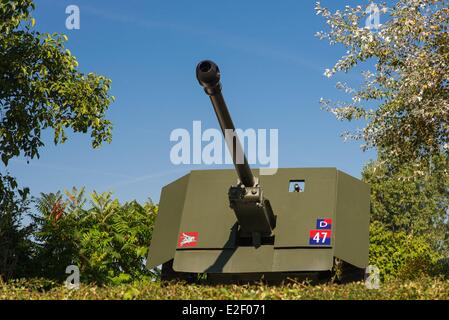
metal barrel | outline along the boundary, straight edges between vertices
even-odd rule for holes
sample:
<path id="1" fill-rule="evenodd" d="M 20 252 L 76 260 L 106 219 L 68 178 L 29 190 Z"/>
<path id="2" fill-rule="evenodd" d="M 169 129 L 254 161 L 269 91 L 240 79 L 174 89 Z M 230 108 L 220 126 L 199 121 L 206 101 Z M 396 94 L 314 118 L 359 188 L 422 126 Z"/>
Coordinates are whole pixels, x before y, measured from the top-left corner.
<path id="1" fill-rule="evenodd" d="M 235 128 L 231 117 L 221 91 L 220 75 L 220 71 L 217 65 L 213 62 L 209 60 L 204 60 L 197 65 L 196 74 L 198 80 L 200 84 L 204 89 L 207 95 L 209 96 L 213 106 L 223 134 L 225 138 L 228 148 L 232 156 L 234 165 L 241 183 L 247 187 L 253 187 L 255 184 L 255 180 L 248 163 L 239 139 L 235 134 Z M 226 130 L 232 130 L 233 136 L 234 137 L 233 141 L 229 141 L 226 138 Z M 241 157 L 237 158 L 238 154 Z"/>

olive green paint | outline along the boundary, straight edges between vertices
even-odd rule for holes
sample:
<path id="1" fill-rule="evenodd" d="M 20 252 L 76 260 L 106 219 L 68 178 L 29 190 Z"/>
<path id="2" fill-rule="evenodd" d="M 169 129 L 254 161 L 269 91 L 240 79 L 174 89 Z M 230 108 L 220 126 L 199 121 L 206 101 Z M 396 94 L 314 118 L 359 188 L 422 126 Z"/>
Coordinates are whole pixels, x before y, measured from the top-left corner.
<path id="1" fill-rule="evenodd" d="M 314 271 L 331 270 L 334 256 L 360 268 L 366 267 L 368 262 L 369 208 L 369 185 L 334 168 L 293 168 L 291 169 L 279 169 L 275 175 L 260 176 L 258 170 L 253 170 L 254 175 L 258 177 L 265 196 L 270 202 L 276 217 L 276 226 L 273 232 L 275 243 L 259 246 L 237 246 L 238 224 L 234 211 L 229 207 L 228 189 L 238 181 L 234 170 L 202 170 L 194 171 L 163 188 L 161 196 L 160 206 L 149 254 L 147 266 L 152 268 L 174 258 L 173 267 L 175 271 L 186 272 L 231 273 Z M 331 245 L 319 247 L 309 245 L 309 231 L 315 229 L 318 218 L 329 218 L 333 220 Z M 198 232 L 197 246 L 186 248 L 177 248 L 177 243 L 180 232 Z M 305 180 L 305 192 L 295 193 L 288 190 L 290 180 Z"/>

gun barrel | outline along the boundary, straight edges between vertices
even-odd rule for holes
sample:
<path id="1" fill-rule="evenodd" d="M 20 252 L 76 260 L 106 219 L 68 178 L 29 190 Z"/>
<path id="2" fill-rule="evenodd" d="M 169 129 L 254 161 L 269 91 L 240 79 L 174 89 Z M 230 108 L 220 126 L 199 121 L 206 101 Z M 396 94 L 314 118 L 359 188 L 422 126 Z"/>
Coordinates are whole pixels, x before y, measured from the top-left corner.
<path id="1" fill-rule="evenodd" d="M 209 60 L 204 60 L 197 65 L 196 72 L 197 79 L 209 97 L 214 108 L 216 115 L 229 150 L 232 156 L 233 162 L 241 183 L 247 187 L 253 187 L 256 183 L 239 139 L 235 133 L 235 128 L 233 122 L 221 91 L 220 75 L 220 71 L 217 65 L 213 62 Z M 227 138 L 232 137 L 232 140 Z"/>

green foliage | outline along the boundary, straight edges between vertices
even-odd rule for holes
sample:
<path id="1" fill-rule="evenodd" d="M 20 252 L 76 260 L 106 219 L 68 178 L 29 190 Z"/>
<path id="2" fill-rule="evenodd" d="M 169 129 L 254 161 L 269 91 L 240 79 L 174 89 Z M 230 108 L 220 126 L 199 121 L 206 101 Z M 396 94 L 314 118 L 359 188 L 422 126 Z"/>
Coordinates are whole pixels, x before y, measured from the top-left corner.
<path id="1" fill-rule="evenodd" d="M 26 300 L 35 299 L 55 299 L 62 300 L 70 299 L 115 300 L 120 299 L 165 300 L 184 299 L 195 300 L 240 300 L 244 299 L 271 300 L 352 300 L 365 299 L 400 300 L 409 299 L 414 300 L 418 299 L 449 300 L 449 281 L 437 278 L 423 277 L 412 281 L 408 280 L 398 280 L 382 283 L 379 290 L 368 290 L 362 282 L 343 285 L 330 284 L 318 285 L 309 285 L 305 283 L 294 283 L 282 286 L 271 286 L 263 284 L 247 285 L 229 285 L 209 286 L 187 285 L 183 283 L 172 283 L 162 286 L 160 282 L 153 282 L 143 281 L 130 284 L 123 284 L 116 286 L 107 286 L 81 285 L 80 290 L 71 290 L 59 285 L 52 284 L 45 280 L 21 280 L 3 284 L 0 283 L 0 299 L 22 299 Z"/>
<path id="2" fill-rule="evenodd" d="M 63 143 L 67 138 L 65 130 L 69 129 L 75 132 L 90 133 L 93 147 L 98 147 L 102 142 L 111 140 L 111 122 L 105 119 L 105 114 L 114 97 L 109 95 L 111 80 L 93 73 L 83 74 L 77 69 L 78 63 L 75 57 L 65 47 L 67 36 L 59 34 L 38 33 L 34 28 L 36 21 L 31 15 L 34 5 L 33 0 L 0 0 L 0 159 L 6 169 L 11 158 L 22 156 L 32 159 L 39 156 L 39 150 L 45 145 L 41 138 L 41 131 L 51 128 L 54 132 L 54 144 Z M 16 271 L 13 266 L 21 268 L 23 264 L 17 262 L 23 252 L 21 248 L 28 247 L 29 228 L 22 228 L 18 225 L 24 212 L 24 202 L 28 193 L 28 188 L 18 189 L 17 181 L 0 167 L 0 261 L 0 274 L 13 275 Z"/>
<path id="3" fill-rule="evenodd" d="M 350 96 L 349 101 L 333 101 L 321 99 L 322 107 L 334 114 L 338 120 L 359 121 L 365 126 L 356 132 L 347 133 L 345 137 L 364 140 L 363 149 L 377 148 L 378 160 L 369 164 L 363 171 L 364 180 L 372 186 L 372 221 L 381 221 L 390 231 L 402 231 L 410 235 L 425 235 L 432 247 L 448 254 L 449 226 L 449 85 L 449 8 L 447 0 L 399 0 L 377 5 L 382 24 L 374 28 L 365 27 L 373 10 L 368 9 L 375 4 L 368 0 L 365 5 L 348 5 L 334 12 L 317 2 L 314 10 L 326 20 L 327 29 L 316 34 L 321 39 L 326 39 L 332 45 L 339 44 L 347 51 L 332 68 L 325 71 L 325 76 L 330 77 L 339 72 L 349 72 L 361 67 L 366 69 L 362 72 L 362 83 L 354 87 L 350 84 L 338 82 L 336 87 Z"/>
<path id="4" fill-rule="evenodd" d="M 77 70 L 78 63 L 75 57 L 64 47 L 67 37 L 59 34 L 42 34 L 33 30 L 30 11 L 34 6 L 31 0 L 0 1 L 0 90 L 0 109 L 2 116 L 0 120 L 0 157 L 6 167 L 10 159 L 21 154 L 29 158 L 39 157 L 39 148 L 44 145 L 41 139 L 41 132 L 48 127 L 54 129 L 54 144 L 66 141 L 65 129 L 70 127 L 73 131 L 85 133 L 91 131 L 92 143 L 95 148 L 105 141 L 111 141 L 111 123 L 104 119 L 106 110 L 113 99 L 108 93 L 111 82 L 108 78 L 90 73 L 86 75 Z"/>
<path id="5" fill-rule="evenodd" d="M 55 194 L 41 194 L 41 196 L 37 201 L 37 209 L 41 215 L 32 215 L 33 223 L 36 227 L 34 237 L 37 242 L 36 251 L 33 261 L 35 265 L 34 276 L 41 276 L 59 280 L 63 280 L 66 277 L 65 270 L 68 265 L 74 264 L 74 257 L 77 251 L 75 233 L 76 223 L 75 219 L 61 219 L 65 209 L 65 204 L 62 200 L 62 194 L 59 192 Z"/>
<path id="6" fill-rule="evenodd" d="M 71 192 L 66 192 L 66 199 L 60 193 L 52 194 L 42 194 L 37 206 L 40 212 L 38 216 L 32 216 L 37 227 L 36 238 L 39 243 L 36 259 L 36 264 L 41 268 L 37 275 L 53 279 L 62 280 L 66 278 L 65 269 L 68 265 L 74 264 L 80 268 L 81 282 L 95 282 L 101 284 L 118 284 L 148 277 L 152 275 L 143 265 L 147 255 L 154 222 L 157 214 L 157 207 L 149 200 L 142 206 L 135 201 L 120 204 L 118 200 L 113 200 L 110 192 L 99 194 L 95 192 L 91 194 L 91 208 L 85 209 L 86 200 L 84 196 L 84 188 L 79 191 L 75 189 Z"/>
<path id="7" fill-rule="evenodd" d="M 402 231 L 398 232 L 388 231 L 380 222 L 372 222 L 370 228 L 370 264 L 378 267 L 380 271 L 380 276 L 382 280 L 401 279 L 414 279 L 424 275 L 434 274 L 437 264 L 441 256 L 429 245 L 429 241 L 423 236 L 413 236 Z"/>
<path id="8" fill-rule="evenodd" d="M 15 191 L 12 189 L 16 188 L 16 182 L 12 177 L 0 175 L 1 182 L 0 183 L 0 277 L 7 279 L 13 277 L 23 276 L 27 274 L 27 267 L 31 266 L 30 259 L 32 245 L 30 238 L 32 230 L 31 226 L 23 227 L 21 224 L 21 220 L 24 214 L 28 209 L 29 201 L 26 199 L 28 190 L 21 190 Z"/>
<path id="9" fill-rule="evenodd" d="M 439 260 L 438 259 L 437 265 L 435 269 L 435 274 L 443 277 L 447 279 L 449 279 L 449 258 L 447 257 Z"/>
<path id="10" fill-rule="evenodd" d="M 329 77 L 338 72 L 348 72 L 357 67 L 365 67 L 364 62 L 370 61 L 367 70 L 363 73 L 363 84 L 358 88 L 352 88 L 347 84 L 338 82 L 337 87 L 350 95 L 351 99 L 345 102 L 322 100 L 323 107 L 335 114 L 338 119 L 351 121 L 358 119 L 366 121 L 366 126 L 354 136 L 365 140 L 365 148 L 373 147 L 382 149 L 389 162 L 398 164 L 411 162 L 416 164 L 415 171 L 421 170 L 420 165 L 426 166 L 433 157 L 443 155 L 449 157 L 449 16 L 448 0 L 399 0 L 377 5 L 383 22 L 376 30 L 366 29 L 366 22 L 372 10 L 365 10 L 373 3 L 366 1 L 366 8 L 361 5 L 347 6 L 333 13 L 318 2 L 315 9 L 326 21 L 329 30 L 317 33 L 320 38 L 328 40 L 330 44 L 340 44 L 347 52 L 331 69 L 326 70 L 325 75 Z"/>
<path id="11" fill-rule="evenodd" d="M 444 158 L 433 157 L 432 166 L 419 176 L 414 175 L 415 168 L 410 165 L 405 165 L 398 168 L 381 161 L 372 162 L 367 165 L 362 172 L 363 180 L 371 185 L 371 220 L 380 222 L 390 231 L 402 231 L 411 235 L 426 235 L 434 248 L 443 253 L 449 253 L 449 176 L 442 173 L 449 165 Z"/>

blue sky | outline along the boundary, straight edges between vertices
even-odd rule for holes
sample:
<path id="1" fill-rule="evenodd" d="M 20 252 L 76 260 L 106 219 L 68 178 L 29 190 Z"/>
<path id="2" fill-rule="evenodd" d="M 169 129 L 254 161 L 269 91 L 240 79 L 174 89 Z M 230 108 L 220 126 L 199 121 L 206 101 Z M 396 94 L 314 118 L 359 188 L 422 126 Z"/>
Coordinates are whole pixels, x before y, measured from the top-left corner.
<path id="1" fill-rule="evenodd" d="M 313 35 L 325 27 L 324 20 L 314 14 L 315 1 L 150 1 L 133 1 L 37 0 L 34 15 L 37 29 L 44 32 L 62 32 L 69 36 L 68 47 L 77 58 L 83 72 L 92 71 L 112 79 L 112 93 L 116 98 L 107 115 L 114 125 L 113 142 L 95 150 L 91 149 L 89 135 L 69 134 L 69 140 L 63 145 L 53 146 L 51 131 L 44 133 L 45 148 L 41 149 L 41 157 L 28 163 L 20 159 L 10 162 L 9 171 L 18 178 L 22 186 L 30 186 L 33 195 L 87 185 L 87 190 L 112 191 L 122 201 L 135 199 L 142 201 L 149 197 L 158 202 L 162 186 L 193 169 L 208 168 L 203 165 L 173 165 L 168 155 L 174 143 L 169 140 L 170 132 L 177 127 L 191 130 L 193 120 L 201 120 L 204 128 L 219 128 L 209 101 L 197 83 L 194 72 L 196 64 L 203 59 L 213 59 L 220 66 L 225 97 L 236 126 L 240 128 L 279 128 L 279 167 L 336 167 L 359 178 L 363 166 L 376 153 L 360 151 L 360 142 L 344 142 L 340 135 L 343 131 L 355 128 L 356 124 L 340 123 L 330 114 L 320 109 L 319 101 L 321 97 L 336 99 L 345 98 L 335 87 L 336 80 L 357 81 L 361 73 L 354 73 L 329 79 L 322 75 L 345 51 L 343 47 L 329 45 Z M 81 13 L 81 30 L 67 30 L 65 7 L 71 4 L 79 5 Z M 366 4 L 368 1 L 322 1 L 323 5 L 335 10 L 347 4 Z"/>

